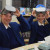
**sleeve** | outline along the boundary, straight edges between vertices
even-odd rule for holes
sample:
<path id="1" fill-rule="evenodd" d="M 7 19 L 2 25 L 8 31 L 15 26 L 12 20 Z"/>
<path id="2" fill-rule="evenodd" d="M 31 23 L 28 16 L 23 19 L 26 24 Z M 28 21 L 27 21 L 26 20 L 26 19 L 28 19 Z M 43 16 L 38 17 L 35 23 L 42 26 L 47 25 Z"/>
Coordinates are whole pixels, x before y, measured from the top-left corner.
<path id="1" fill-rule="evenodd" d="M 33 21 L 33 20 L 35 17 L 31 15 L 29 19 L 28 20 L 28 21 L 30 25 Z"/>
<path id="2" fill-rule="evenodd" d="M 50 16 L 47 20 L 49 23 L 50 25 Z"/>
<path id="3" fill-rule="evenodd" d="M 36 39 L 37 35 L 36 30 L 34 25 L 31 25 L 31 32 L 29 40 L 29 44 L 36 43 Z"/>
<path id="4" fill-rule="evenodd" d="M 22 15 L 19 16 L 21 17 L 17 17 L 18 21 L 20 22 L 20 26 L 21 32 L 25 32 L 30 30 L 30 26 L 27 20 L 26 21 Z"/>
<path id="5" fill-rule="evenodd" d="M 0 47 L 0 50 L 10 50 L 12 49 Z"/>

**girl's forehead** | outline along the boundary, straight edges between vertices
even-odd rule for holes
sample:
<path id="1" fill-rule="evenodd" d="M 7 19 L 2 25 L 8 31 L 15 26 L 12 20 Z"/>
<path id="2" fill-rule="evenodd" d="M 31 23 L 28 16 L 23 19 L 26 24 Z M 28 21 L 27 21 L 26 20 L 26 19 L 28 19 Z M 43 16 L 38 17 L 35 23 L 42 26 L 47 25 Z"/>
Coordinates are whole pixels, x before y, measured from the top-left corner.
<path id="1" fill-rule="evenodd" d="M 45 15 L 43 13 L 39 13 L 38 15 Z"/>
<path id="2" fill-rule="evenodd" d="M 45 16 L 46 12 L 36 12 L 36 15 L 40 14 L 44 14 Z"/>

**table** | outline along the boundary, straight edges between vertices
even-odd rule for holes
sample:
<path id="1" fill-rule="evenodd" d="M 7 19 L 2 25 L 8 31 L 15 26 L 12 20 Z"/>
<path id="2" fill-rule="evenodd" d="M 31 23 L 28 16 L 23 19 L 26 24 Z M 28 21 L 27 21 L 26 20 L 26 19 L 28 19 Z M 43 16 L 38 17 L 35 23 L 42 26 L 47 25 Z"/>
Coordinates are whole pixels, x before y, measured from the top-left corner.
<path id="1" fill-rule="evenodd" d="M 31 48 L 35 48 L 34 47 L 36 44 L 37 47 L 41 44 L 43 43 L 35 43 L 35 44 L 31 44 L 24 46 L 13 49 L 11 50 L 21 50 L 19 49 L 23 50 L 24 49 L 25 50 L 27 50 Z M 23 48 L 23 49 L 22 49 L 22 48 Z"/>

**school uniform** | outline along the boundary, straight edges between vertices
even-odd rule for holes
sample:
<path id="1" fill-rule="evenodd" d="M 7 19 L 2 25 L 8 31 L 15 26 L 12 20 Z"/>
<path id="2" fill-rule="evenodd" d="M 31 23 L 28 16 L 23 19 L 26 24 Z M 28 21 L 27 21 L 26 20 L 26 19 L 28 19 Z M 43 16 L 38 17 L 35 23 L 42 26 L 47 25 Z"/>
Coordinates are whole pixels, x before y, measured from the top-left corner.
<path id="1" fill-rule="evenodd" d="M 50 35 L 50 18 L 47 19 L 48 23 L 46 24 L 42 23 L 44 24 L 42 24 L 37 21 L 33 22 L 33 21 L 33 18 L 32 17 L 34 16 L 31 16 L 32 20 L 27 20 L 30 22 L 31 30 L 30 29 L 31 32 L 29 42 L 29 44 L 36 43 L 39 41 L 43 41 L 45 39 L 43 38 Z"/>
<path id="2" fill-rule="evenodd" d="M 8 29 L 1 21 L 0 26 L 0 50 L 8 50 L 19 47 L 25 45 L 24 40 L 22 34 L 22 33 L 27 31 L 31 28 L 30 27 L 28 23 L 21 14 L 20 17 L 17 17 L 18 21 L 19 19 L 20 24 L 18 24 L 15 22 L 10 22 L 8 26 Z"/>

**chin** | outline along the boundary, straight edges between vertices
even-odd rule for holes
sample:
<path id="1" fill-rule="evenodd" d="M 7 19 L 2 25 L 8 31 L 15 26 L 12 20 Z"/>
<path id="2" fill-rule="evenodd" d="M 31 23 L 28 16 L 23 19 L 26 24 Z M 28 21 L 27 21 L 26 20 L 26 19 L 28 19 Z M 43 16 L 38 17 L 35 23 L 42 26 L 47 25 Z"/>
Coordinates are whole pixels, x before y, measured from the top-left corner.
<path id="1" fill-rule="evenodd" d="M 5 23 L 7 24 L 11 23 L 9 22 Z"/>

